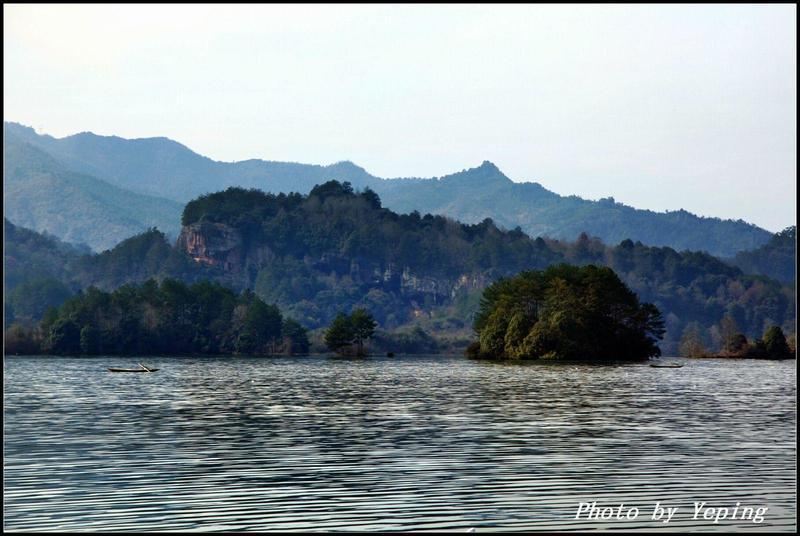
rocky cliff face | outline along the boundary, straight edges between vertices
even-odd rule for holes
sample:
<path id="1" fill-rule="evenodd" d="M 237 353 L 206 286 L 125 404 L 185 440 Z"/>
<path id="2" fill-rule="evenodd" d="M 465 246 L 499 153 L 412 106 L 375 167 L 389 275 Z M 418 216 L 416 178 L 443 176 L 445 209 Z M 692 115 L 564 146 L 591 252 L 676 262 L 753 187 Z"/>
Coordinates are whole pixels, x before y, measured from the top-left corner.
<path id="1" fill-rule="evenodd" d="M 177 243 L 178 247 L 186 252 L 197 262 L 221 267 L 226 271 L 236 271 L 240 270 L 244 253 L 242 236 L 238 231 L 226 225 L 217 223 L 202 222 L 183 227 Z"/>
<path id="2" fill-rule="evenodd" d="M 440 305 L 455 297 L 460 290 L 473 290 L 485 288 L 491 281 L 483 274 L 463 274 L 456 278 L 446 278 L 414 273 L 408 266 L 398 266 L 392 262 L 383 262 L 373 259 L 345 257 L 329 253 L 314 255 L 310 252 L 304 259 L 305 264 L 321 274 L 335 274 L 339 276 L 349 276 L 352 281 L 362 285 L 382 288 L 411 298 L 428 295 L 436 305 Z M 275 260 L 275 256 L 268 246 L 263 244 L 247 244 L 237 229 L 220 223 L 200 222 L 183 227 L 176 244 L 197 262 L 220 267 L 234 280 L 238 281 L 246 287 L 252 287 L 260 268 Z"/>

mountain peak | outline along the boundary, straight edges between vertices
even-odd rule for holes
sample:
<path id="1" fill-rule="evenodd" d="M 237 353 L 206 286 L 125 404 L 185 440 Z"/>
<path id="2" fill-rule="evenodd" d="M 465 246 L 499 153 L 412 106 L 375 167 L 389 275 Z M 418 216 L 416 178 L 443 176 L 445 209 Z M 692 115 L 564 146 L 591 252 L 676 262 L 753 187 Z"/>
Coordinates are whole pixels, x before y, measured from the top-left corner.
<path id="1" fill-rule="evenodd" d="M 473 168 L 465 169 L 461 171 L 441 178 L 440 180 L 457 182 L 461 184 L 467 184 L 477 186 L 485 186 L 491 184 L 508 183 L 512 182 L 496 165 L 486 159 L 480 166 Z"/>
<path id="2" fill-rule="evenodd" d="M 35 129 L 31 127 L 17 122 L 5 121 L 4 124 L 4 131 L 6 136 L 15 136 L 26 141 L 33 139 L 40 135 L 36 133 Z"/>
<path id="3" fill-rule="evenodd" d="M 336 169 L 344 169 L 361 172 L 367 174 L 366 170 L 362 167 L 349 160 L 345 160 L 334 163 L 326 167 Z"/>

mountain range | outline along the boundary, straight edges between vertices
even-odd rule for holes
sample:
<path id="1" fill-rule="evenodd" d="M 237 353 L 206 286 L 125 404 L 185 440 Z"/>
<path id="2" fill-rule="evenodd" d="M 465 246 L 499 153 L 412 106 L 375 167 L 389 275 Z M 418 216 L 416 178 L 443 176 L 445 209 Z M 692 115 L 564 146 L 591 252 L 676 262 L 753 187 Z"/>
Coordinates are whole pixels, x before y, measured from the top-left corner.
<path id="1" fill-rule="evenodd" d="M 160 227 L 173 237 L 177 235 L 182 204 L 165 198 L 133 192 L 79 171 L 72 170 L 65 164 L 39 148 L 19 140 L 12 135 L 5 138 L 4 209 L 5 217 L 19 225 L 41 232 L 46 232 L 68 242 L 87 245 L 96 250 L 107 250 L 125 239 L 150 227 Z"/>
<path id="2" fill-rule="evenodd" d="M 445 215 L 466 223 L 477 223 L 489 218 L 506 229 L 521 228 L 527 235 L 574 241 L 582 232 L 611 244 L 630 239 L 654 246 L 667 246 L 677 250 L 705 251 L 717 256 L 731 258 L 739 252 L 760 247 L 771 239 L 773 233 L 743 221 L 703 217 L 681 210 L 662 213 L 630 207 L 607 198 L 596 201 L 557 194 L 534 182 L 514 182 L 490 162 L 440 178 L 378 178 L 349 161 L 325 166 L 252 159 L 233 163 L 213 161 L 168 138 L 127 139 L 114 136 L 101 136 L 87 132 L 61 138 L 38 134 L 31 128 L 15 123 L 5 122 L 6 214 L 12 222 L 74 242 L 84 242 L 96 250 L 106 249 L 137 232 L 156 226 L 174 239 L 180 227 L 180 213 L 184 204 L 200 195 L 235 186 L 273 192 L 308 192 L 316 185 L 332 180 L 349 183 L 357 189 L 369 188 L 379 194 L 385 207 L 400 213 L 420 212 Z"/>
<path id="3" fill-rule="evenodd" d="M 779 325 L 794 334 L 795 288 L 761 275 L 749 275 L 709 254 L 648 246 L 627 239 L 614 247 L 583 235 L 573 242 L 529 237 L 519 230 L 502 230 L 489 220 L 470 226 L 439 215 L 399 214 L 383 207 L 378 195 L 370 191 L 357 192 L 349 185 L 329 180 L 307 194 L 271 194 L 234 187 L 190 201 L 183 210 L 180 237 L 173 243 L 161 232 L 153 229 L 132 237 L 103 253 L 87 255 L 53 239 L 5 222 L 6 322 L 31 323 L 45 316 L 49 306 L 61 304 L 67 297 L 92 286 L 110 291 L 131 283 L 171 278 L 189 282 L 212 280 L 238 292 L 253 292 L 267 303 L 273 303 L 309 329 L 324 329 L 338 313 L 362 306 L 372 313 L 383 329 L 393 331 L 419 328 L 454 347 L 468 339 L 472 319 L 486 286 L 499 278 L 559 264 L 609 266 L 644 301 L 653 303 L 663 313 L 666 329 L 661 351 L 674 353 L 685 330 L 692 326 L 701 330 L 709 346 L 720 347 L 721 325 L 734 324 L 749 338 L 760 336 L 768 326 Z"/>

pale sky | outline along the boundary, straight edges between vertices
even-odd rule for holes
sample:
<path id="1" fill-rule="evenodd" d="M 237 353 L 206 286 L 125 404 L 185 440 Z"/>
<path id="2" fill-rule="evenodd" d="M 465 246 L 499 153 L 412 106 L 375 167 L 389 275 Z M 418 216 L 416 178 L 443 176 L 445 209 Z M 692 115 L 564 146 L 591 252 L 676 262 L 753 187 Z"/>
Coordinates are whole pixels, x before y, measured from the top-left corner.
<path id="1" fill-rule="evenodd" d="M 128 137 L 168 136 L 215 160 L 232 161 L 253 158 L 323 164 L 350 159 L 378 177 L 441 176 L 491 160 L 514 181 L 536 181 L 557 193 L 593 199 L 609 196 L 635 207 L 662 211 L 683 208 L 702 215 L 745 219 L 775 232 L 796 222 L 796 9 L 794 5 L 667 6 L 449 5 L 302 5 L 169 5 L 4 5 L 4 117 L 58 137 L 84 131 Z"/>

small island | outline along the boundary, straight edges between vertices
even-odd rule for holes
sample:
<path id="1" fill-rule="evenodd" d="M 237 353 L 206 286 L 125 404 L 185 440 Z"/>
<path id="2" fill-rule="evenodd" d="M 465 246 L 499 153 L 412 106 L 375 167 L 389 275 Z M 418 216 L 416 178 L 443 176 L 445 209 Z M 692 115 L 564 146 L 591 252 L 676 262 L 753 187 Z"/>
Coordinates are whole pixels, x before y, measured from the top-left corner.
<path id="1" fill-rule="evenodd" d="M 469 357 L 503 360 L 555 359 L 588 362 L 641 361 L 661 355 L 657 342 L 664 334 L 664 324 L 660 311 L 651 303 L 640 303 L 637 297 L 610 268 L 590 265 L 580 267 L 562 264 L 540 271 L 525 271 L 514 277 L 500 280 L 485 289 L 473 327 L 479 338 L 466 349 Z"/>
<path id="2" fill-rule="evenodd" d="M 349 315 L 340 312 L 334 319 L 331 325 L 326 331 L 324 337 L 325 343 L 328 348 L 340 355 L 354 355 L 360 357 L 366 356 L 364 342 L 374 335 L 377 324 L 372 315 L 365 308 L 357 308 Z"/>
<path id="3" fill-rule="evenodd" d="M 766 329 L 762 338 L 757 338 L 749 342 L 746 335 L 740 332 L 734 320 L 726 314 L 722 322 L 723 333 L 721 334 L 722 344 L 719 352 L 712 352 L 707 348 L 702 336 L 702 331 L 696 323 L 692 323 L 684 330 L 679 349 L 681 355 L 685 357 L 698 358 L 727 358 L 766 359 L 779 360 L 796 358 L 796 349 L 791 346 L 780 326 L 773 325 Z"/>

